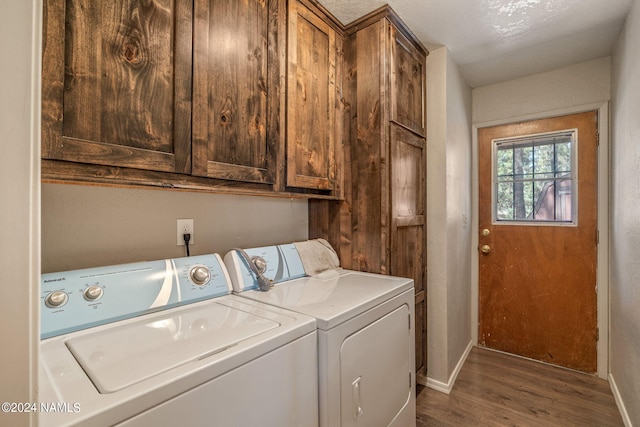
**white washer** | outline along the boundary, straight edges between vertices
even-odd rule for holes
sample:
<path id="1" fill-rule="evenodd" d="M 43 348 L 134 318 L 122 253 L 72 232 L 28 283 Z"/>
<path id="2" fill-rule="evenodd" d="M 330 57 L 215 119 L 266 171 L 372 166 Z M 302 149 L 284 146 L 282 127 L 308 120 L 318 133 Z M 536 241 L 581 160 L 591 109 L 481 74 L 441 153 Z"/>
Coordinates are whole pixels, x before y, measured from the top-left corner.
<path id="1" fill-rule="evenodd" d="M 40 355 L 39 421 L 42 426 L 88 425 L 157 426 L 187 425 L 192 426 L 317 426 L 317 343 L 315 321 L 312 317 L 228 295 L 231 289 L 228 275 L 218 254 L 179 259 L 123 265 L 42 275 L 42 336 Z"/>
<path id="2" fill-rule="evenodd" d="M 245 249 L 250 258 L 259 259 L 258 265 L 265 266 L 264 275 L 276 284 L 267 292 L 258 291 L 255 279 L 243 257 L 236 251 L 229 252 L 224 258 L 235 289 L 244 298 L 283 308 L 315 317 L 318 329 L 319 391 L 320 425 L 324 427 L 351 426 L 416 426 L 415 393 L 414 290 L 412 280 L 403 278 L 338 269 L 329 270 L 312 277 L 300 277 L 302 265 L 294 245 Z"/>

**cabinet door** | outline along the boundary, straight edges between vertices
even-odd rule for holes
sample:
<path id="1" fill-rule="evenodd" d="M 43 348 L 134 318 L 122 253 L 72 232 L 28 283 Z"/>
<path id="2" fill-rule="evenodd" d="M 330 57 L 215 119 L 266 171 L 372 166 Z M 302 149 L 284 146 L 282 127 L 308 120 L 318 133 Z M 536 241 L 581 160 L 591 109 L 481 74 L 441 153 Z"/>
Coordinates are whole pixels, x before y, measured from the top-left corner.
<path id="1" fill-rule="evenodd" d="M 191 107 L 191 64 L 192 8 L 190 0 L 165 0 L 150 2 L 139 0 L 115 0 L 105 1 L 83 0 L 44 0 L 43 61 L 43 119 L 42 158 L 158 171 L 190 173 Z"/>
<path id="2" fill-rule="evenodd" d="M 390 25 L 391 49 L 391 120 L 404 126 L 421 136 L 425 136 L 425 101 L 424 97 L 425 89 L 425 74 L 424 65 L 427 58 L 411 42 L 392 25 Z"/>
<path id="3" fill-rule="evenodd" d="M 390 274 L 414 279 L 415 291 L 418 297 L 415 302 L 421 302 L 425 299 L 424 295 L 425 273 L 425 233 L 426 229 L 425 212 L 425 148 L 426 144 L 424 138 L 420 137 L 400 126 L 391 123 L 390 143 L 391 157 L 390 182 L 391 186 L 391 257 Z M 416 369 L 419 370 L 424 363 L 425 328 L 423 324 L 416 324 Z M 421 311 L 423 307 L 416 307 L 416 322 L 420 321 L 424 323 L 425 319 Z"/>
<path id="4" fill-rule="evenodd" d="M 278 50 L 278 23 L 284 11 L 281 0 L 253 0 L 239 1 L 217 0 L 195 0 L 194 48 L 193 174 L 203 176 L 230 180 L 272 184 L 275 179 L 275 158 L 279 131 L 278 120 L 280 111 L 279 80 L 281 74 Z"/>
<path id="5" fill-rule="evenodd" d="M 287 141 L 286 160 L 287 174 L 286 185 L 292 187 L 326 190 L 333 190 L 335 183 L 335 126 L 336 104 L 336 65 L 337 61 L 336 34 L 334 29 L 303 5 L 291 0 L 289 8 L 287 113 Z"/>

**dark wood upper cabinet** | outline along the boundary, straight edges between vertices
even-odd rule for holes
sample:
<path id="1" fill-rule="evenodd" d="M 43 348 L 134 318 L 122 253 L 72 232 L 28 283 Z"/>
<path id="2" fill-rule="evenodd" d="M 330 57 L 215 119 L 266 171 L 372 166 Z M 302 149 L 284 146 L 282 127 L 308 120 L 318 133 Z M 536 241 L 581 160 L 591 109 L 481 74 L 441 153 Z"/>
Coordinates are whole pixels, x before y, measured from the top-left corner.
<path id="1" fill-rule="evenodd" d="M 340 122 L 335 119 L 340 107 L 340 49 L 342 45 L 342 25 L 314 0 L 160 0 L 152 2 L 140 0 L 44 0 L 42 128 L 42 176 L 45 180 L 193 189 L 247 194 L 274 193 L 291 196 L 340 198 L 341 194 L 341 171 Z"/>
<path id="2" fill-rule="evenodd" d="M 42 156 L 47 159 L 177 173 L 191 173 L 191 75 L 192 5 L 190 0 L 161 1 L 153 2 L 130 0 L 93 1 L 88 0 L 45 0 L 44 6 L 43 57 Z"/>
<path id="3" fill-rule="evenodd" d="M 342 36 L 331 24 L 326 15 L 322 15 L 314 4 L 291 0 L 289 4 L 288 25 L 288 48 L 286 159 L 286 186 L 320 190 L 338 190 L 340 175 L 338 170 L 341 153 L 337 145 L 340 128 L 340 123 L 337 119 L 337 113 L 340 109 L 340 101 L 337 91 L 341 87 L 338 82 L 341 58 L 339 52 L 342 45 Z"/>
<path id="4" fill-rule="evenodd" d="M 279 25 L 286 9 L 285 0 L 254 0 L 238 1 L 216 0 L 195 0 L 194 48 L 193 131 L 193 174 L 206 177 L 219 178 L 227 180 L 275 184 L 277 147 L 281 143 L 280 134 L 281 77 L 284 73 L 283 54 L 284 47 L 283 40 L 279 40 Z"/>

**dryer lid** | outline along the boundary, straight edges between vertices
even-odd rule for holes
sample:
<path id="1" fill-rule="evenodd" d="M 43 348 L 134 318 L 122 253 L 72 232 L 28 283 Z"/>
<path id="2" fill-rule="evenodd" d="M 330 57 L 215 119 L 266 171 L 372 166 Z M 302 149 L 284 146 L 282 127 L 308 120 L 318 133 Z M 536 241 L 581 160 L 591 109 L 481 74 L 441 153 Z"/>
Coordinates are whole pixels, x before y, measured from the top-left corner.
<path id="1" fill-rule="evenodd" d="M 213 302 L 195 308 L 174 312 L 166 311 L 157 316 L 146 316 L 143 320 L 119 325 L 69 340 L 67 346 L 100 393 L 104 394 L 114 392 L 187 363 L 203 359 L 224 351 L 247 339 L 278 327 L 280 323 L 246 312 Z"/>
<path id="2" fill-rule="evenodd" d="M 277 284 L 268 292 L 254 291 L 246 291 L 238 295 L 315 317 L 318 329 L 328 330 L 412 288 L 413 280 L 405 278 L 345 270 L 334 271 L 330 270 L 315 276 L 306 277 Z"/>

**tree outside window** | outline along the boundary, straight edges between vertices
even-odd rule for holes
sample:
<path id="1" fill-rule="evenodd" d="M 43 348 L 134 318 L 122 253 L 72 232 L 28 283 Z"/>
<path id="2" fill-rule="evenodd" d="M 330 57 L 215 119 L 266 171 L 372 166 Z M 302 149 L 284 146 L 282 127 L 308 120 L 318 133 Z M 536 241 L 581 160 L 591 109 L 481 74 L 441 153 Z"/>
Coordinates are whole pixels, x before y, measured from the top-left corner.
<path id="1" fill-rule="evenodd" d="M 575 147 L 574 137 L 575 131 L 557 134 L 531 137 L 524 139 L 494 141 L 494 153 L 495 217 L 497 221 L 538 221 L 573 222 L 573 209 L 575 201 L 573 190 L 574 173 L 572 169 Z"/>

